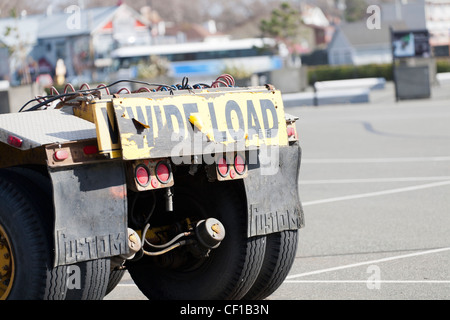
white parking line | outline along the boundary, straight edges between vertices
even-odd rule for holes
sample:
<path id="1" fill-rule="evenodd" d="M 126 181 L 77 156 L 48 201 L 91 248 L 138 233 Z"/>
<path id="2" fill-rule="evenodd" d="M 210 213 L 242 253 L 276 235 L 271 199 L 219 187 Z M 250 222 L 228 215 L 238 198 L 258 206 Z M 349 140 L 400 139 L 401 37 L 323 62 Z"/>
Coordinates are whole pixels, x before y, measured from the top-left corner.
<path id="1" fill-rule="evenodd" d="M 300 180 L 298 185 L 322 184 L 329 184 L 362 183 L 366 183 L 389 182 L 405 182 L 428 181 L 435 181 L 450 180 L 450 176 L 429 176 L 427 177 L 407 177 L 385 178 L 372 178 L 350 179 L 328 179 L 306 180 Z"/>
<path id="2" fill-rule="evenodd" d="M 285 282 L 292 279 L 306 276 L 319 274 L 334 271 L 362 266 L 397 260 L 407 258 L 430 254 L 448 251 L 450 250 L 450 247 L 443 248 L 429 250 L 402 255 L 384 258 L 368 261 L 356 263 L 345 265 L 329 268 L 318 270 L 297 274 L 287 276 Z"/>
<path id="3" fill-rule="evenodd" d="M 402 192 L 406 192 L 436 187 L 441 186 L 450 185 L 450 181 L 441 181 L 443 182 L 438 182 L 413 186 L 386 190 L 352 195 L 337 197 L 311 201 L 302 202 L 303 207 L 307 206 L 326 203 L 363 198 L 370 197 L 385 195 L 393 194 Z"/>
<path id="4" fill-rule="evenodd" d="M 362 283 L 366 284 L 369 283 L 377 284 L 377 283 L 381 284 L 385 283 L 390 284 L 421 284 L 425 283 L 432 284 L 450 284 L 450 280 L 287 280 L 283 283 Z"/>
<path id="5" fill-rule="evenodd" d="M 133 283 L 134 284 L 128 283 L 121 283 L 117 284 L 117 286 L 126 287 L 138 287 Z"/>
<path id="6" fill-rule="evenodd" d="M 332 164 L 358 163 L 396 163 L 401 162 L 399 163 L 406 162 L 431 162 L 446 161 L 450 161 L 450 156 L 437 156 L 433 157 L 404 157 L 382 158 L 336 158 L 314 159 L 302 158 L 301 162 L 311 164 L 323 164 L 327 163 Z"/>

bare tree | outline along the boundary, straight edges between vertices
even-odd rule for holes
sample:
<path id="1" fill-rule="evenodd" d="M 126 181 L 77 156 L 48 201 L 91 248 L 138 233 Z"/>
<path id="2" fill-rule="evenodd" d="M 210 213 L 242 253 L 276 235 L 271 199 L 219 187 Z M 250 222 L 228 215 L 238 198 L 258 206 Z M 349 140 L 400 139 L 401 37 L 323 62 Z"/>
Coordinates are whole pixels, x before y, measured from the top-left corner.
<path id="1" fill-rule="evenodd" d="M 28 14 L 34 14 L 43 12 L 47 6 L 51 3 L 51 0 L 42 0 L 38 2 L 31 0 L 14 0 L 16 1 L 0 0 L 0 18 L 9 17 L 16 17 L 20 15 L 25 11 Z"/>
<path id="2" fill-rule="evenodd" d="M 124 3 L 138 11 L 139 11 L 144 7 L 150 7 L 157 12 L 165 21 L 172 21 L 176 23 L 187 22 L 196 22 L 203 21 L 208 8 L 207 3 L 211 1 L 201 0 L 191 0 L 187 1 L 183 0 L 163 0 L 165 1 L 157 0 L 158 1 L 150 0 L 83 0 L 84 4 L 86 8 L 108 6 L 112 6 Z"/>
<path id="3" fill-rule="evenodd" d="M 216 20 L 223 31 L 225 31 L 248 22 L 256 17 L 260 17 L 268 15 L 272 10 L 280 4 L 281 0 L 229 0 L 225 1 L 221 0 L 163 0 L 83 0 L 86 7 L 109 6 L 116 5 L 119 3 L 124 3 L 138 11 L 143 7 L 148 6 L 157 12 L 163 20 L 170 21 L 176 23 L 195 23 L 204 22 L 210 19 Z"/>
<path id="4" fill-rule="evenodd" d="M 272 10 L 280 4 L 281 0 L 229 0 L 225 1 L 219 0 L 208 1 L 206 18 L 216 20 L 222 31 L 226 31 L 248 23 L 269 15 Z"/>
<path id="5" fill-rule="evenodd" d="M 62 9 L 72 4 L 82 5 L 86 8 L 109 6 L 115 6 L 124 3 L 138 11 L 145 7 L 150 7 L 157 12 L 162 19 L 166 21 L 171 21 L 175 23 L 195 23 L 204 22 L 211 19 L 216 20 L 220 29 L 225 32 L 237 26 L 243 25 L 248 22 L 258 17 L 263 17 L 269 15 L 272 10 L 279 5 L 281 0 L 229 0 L 225 1 L 221 0 L 154 0 L 58 0 L 56 9 Z M 0 17 L 10 16 L 13 12 L 17 17 L 24 9 L 30 14 L 34 13 L 45 12 L 46 8 L 54 2 L 51 0 L 42 0 L 38 2 L 34 0 L 18 0 L 12 1 L 4 0 L 0 0 Z"/>

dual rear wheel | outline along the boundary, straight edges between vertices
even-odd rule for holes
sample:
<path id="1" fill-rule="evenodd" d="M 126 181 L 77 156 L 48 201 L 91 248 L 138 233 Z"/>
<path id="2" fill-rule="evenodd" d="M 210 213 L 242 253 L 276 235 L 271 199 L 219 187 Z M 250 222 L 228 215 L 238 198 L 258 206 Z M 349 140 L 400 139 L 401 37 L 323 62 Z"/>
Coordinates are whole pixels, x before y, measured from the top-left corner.
<path id="1" fill-rule="evenodd" d="M 170 213 L 173 220 L 189 217 L 199 220 L 212 217 L 222 222 L 226 231 L 225 239 L 206 256 L 198 256 L 182 247 L 175 249 L 162 259 L 145 256 L 137 261 L 129 261 L 126 265 L 136 285 L 151 300 L 186 299 L 190 300 L 223 299 L 264 299 L 274 292 L 285 279 L 294 261 L 297 247 L 297 230 L 290 230 L 259 237 L 247 238 L 247 209 L 242 186 L 234 182 L 210 183 L 193 179 L 174 186 L 174 211 Z M 48 178 L 33 170 L 22 169 L 18 170 L 0 170 L 0 299 L 58 300 L 77 299 L 89 300 L 100 299 L 113 290 L 123 274 L 123 270 L 110 270 L 110 259 L 103 259 L 88 261 L 69 266 L 53 266 L 53 208 L 50 194 L 51 186 Z M 77 282 L 73 283 L 73 271 L 78 272 Z"/>
<path id="2" fill-rule="evenodd" d="M 174 211 L 161 214 L 172 214 L 180 218 L 187 217 L 198 220 L 213 217 L 222 222 L 226 231 L 225 238 L 217 248 L 212 250 L 207 257 L 195 257 L 182 247 L 175 249 L 163 264 L 157 259 L 145 256 L 136 262 L 128 262 L 127 266 L 132 278 L 140 290 L 151 300 L 205 300 L 242 299 L 249 300 L 264 299 L 274 292 L 283 282 L 293 264 L 297 247 L 297 230 L 290 230 L 263 236 L 247 237 L 247 210 L 242 186 L 237 182 L 208 183 L 188 178 L 184 183 L 178 179 L 174 189 Z M 171 265 L 166 262 L 170 260 L 178 262 Z"/>

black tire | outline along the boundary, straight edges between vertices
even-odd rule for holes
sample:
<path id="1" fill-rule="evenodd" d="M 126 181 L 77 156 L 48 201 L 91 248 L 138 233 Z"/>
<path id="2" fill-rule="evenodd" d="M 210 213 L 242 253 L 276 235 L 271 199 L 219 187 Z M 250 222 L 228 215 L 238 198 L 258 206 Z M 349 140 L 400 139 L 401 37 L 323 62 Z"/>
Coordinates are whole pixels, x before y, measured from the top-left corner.
<path id="1" fill-rule="evenodd" d="M 70 276 L 76 272 L 79 272 L 80 281 L 80 285 L 78 288 L 73 285 L 68 287 L 67 291 L 66 300 L 102 300 L 106 294 L 106 292 L 109 280 L 110 270 L 110 259 L 106 258 L 93 260 L 78 263 L 73 266 L 67 266 L 68 270 L 68 279 L 70 285 Z"/>
<path id="2" fill-rule="evenodd" d="M 109 277 L 108 285 L 106 291 L 105 295 L 107 295 L 112 292 L 122 279 L 125 273 L 125 269 L 118 269 L 116 270 L 111 270 Z"/>
<path id="3" fill-rule="evenodd" d="M 298 230 L 289 230 L 266 235 L 266 249 L 263 264 L 260 272 L 253 286 L 244 297 L 245 300 L 261 300 L 266 298 L 278 289 L 288 274 L 294 262 L 298 243 Z"/>
<path id="4" fill-rule="evenodd" d="M 240 185 L 226 182 L 214 183 L 199 183 L 193 179 L 183 185 L 178 178 L 174 191 L 174 213 L 182 211 L 184 216 L 188 216 L 192 213 L 203 212 L 203 217 L 214 217 L 221 221 L 225 228 L 225 238 L 218 248 L 212 250 L 207 258 L 190 268 L 184 266 L 173 269 L 160 267 L 146 256 L 136 262 L 128 262 L 128 270 L 135 283 L 143 293 L 151 300 L 208 300 L 241 299 L 252 286 L 261 267 L 265 248 L 264 237 L 247 238 L 247 214 L 246 205 L 238 190 Z M 174 250 L 183 250 L 183 248 L 178 248 Z"/>
<path id="5" fill-rule="evenodd" d="M 38 200 L 40 195 L 37 191 L 32 191 L 31 185 L 22 180 L 17 173 L 0 170 L 0 230 L 3 240 L 3 246 L 7 245 L 11 260 L 10 267 L 14 272 L 9 274 L 5 291 L 0 291 L 0 298 L 11 300 L 59 300 L 64 299 L 66 291 L 66 277 L 65 268 L 61 267 L 53 268 L 52 246 L 47 235 L 42 211 L 45 205 Z"/>
<path id="6" fill-rule="evenodd" d="M 44 294 L 42 298 L 37 297 L 31 299 L 58 300 L 101 300 L 105 295 L 106 289 L 108 282 L 109 274 L 110 258 L 105 258 L 96 260 L 81 262 L 73 265 L 52 267 L 54 257 L 53 254 L 53 217 L 54 219 L 52 196 L 52 185 L 49 177 L 38 168 L 32 168 L 18 167 L 0 171 L 0 179 L 4 178 L 10 181 L 20 181 L 20 185 L 15 183 L 16 187 L 27 193 L 22 199 L 28 199 L 29 204 L 34 207 L 36 213 L 34 214 L 35 218 L 39 220 L 39 224 L 42 229 L 41 236 L 46 238 L 46 244 L 49 257 L 46 263 L 48 264 Z M 74 271 L 78 272 L 75 276 L 79 278 L 80 287 L 75 287 L 70 285 L 71 276 Z"/>

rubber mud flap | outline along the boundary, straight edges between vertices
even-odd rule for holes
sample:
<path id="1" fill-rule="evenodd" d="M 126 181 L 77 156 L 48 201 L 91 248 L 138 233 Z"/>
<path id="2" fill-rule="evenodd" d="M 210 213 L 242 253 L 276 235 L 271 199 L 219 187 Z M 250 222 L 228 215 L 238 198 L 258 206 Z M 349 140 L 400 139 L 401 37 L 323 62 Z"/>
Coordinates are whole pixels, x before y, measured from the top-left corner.
<path id="1" fill-rule="evenodd" d="M 128 253 L 127 238 L 127 226 L 126 222 L 127 212 L 126 185 L 124 171 L 121 163 L 113 161 L 108 163 L 93 164 L 61 169 L 50 169 L 49 173 L 53 183 L 55 214 L 55 265 L 62 265 L 70 264 L 89 260 L 105 258 Z"/>
<path id="2" fill-rule="evenodd" d="M 248 216 L 248 236 L 265 235 L 286 230 L 295 230 L 304 226 L 304 222 L 303 209 L 300 200 L 298 188 L 298 181 L 301 157 L 301 148 L 296 144 L 284 147 L 275 147 L 258 150 L 258 161 L 251 161 L 251 156 L 250 159 L 248 176 L 244 181 L 247 196 Z M 253 165 L 252 162 L 258 162 Z"/>

